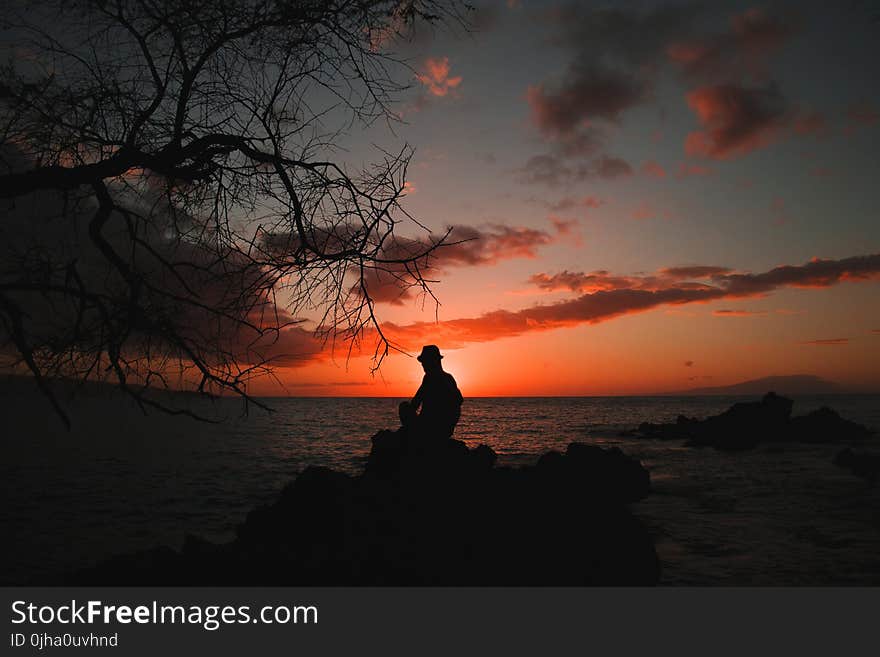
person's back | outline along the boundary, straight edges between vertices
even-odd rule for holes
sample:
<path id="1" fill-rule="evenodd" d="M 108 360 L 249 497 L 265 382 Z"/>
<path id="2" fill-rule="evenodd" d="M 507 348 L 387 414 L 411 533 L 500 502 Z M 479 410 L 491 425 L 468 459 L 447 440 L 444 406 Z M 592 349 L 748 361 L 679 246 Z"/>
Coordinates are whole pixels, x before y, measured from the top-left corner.
<path id="1" fill-rule="evenodd" d="M 463 398 L 452 375 L 443 370 L 441 363 L 442 356 L 435 345 L 426 345 L 418 359 L 422 364 L 425 373 L 422 383 L 411 402 L 402 402 L 400 409 L 401 421 L 404 427 L 411 428 L 429 437 L 450 438 L 460 417 L 460 410 Z"/>
<path id="2" fill-rule="evenodd" d="M 437 427 L 439 432 L 451 434 L 460 417 L 460 410 L 463 398 L 452 375 L 442 370 L 426 372 L 419 390 L 421 394 L 421 421 L 424 427 L 429 428 Z"/>

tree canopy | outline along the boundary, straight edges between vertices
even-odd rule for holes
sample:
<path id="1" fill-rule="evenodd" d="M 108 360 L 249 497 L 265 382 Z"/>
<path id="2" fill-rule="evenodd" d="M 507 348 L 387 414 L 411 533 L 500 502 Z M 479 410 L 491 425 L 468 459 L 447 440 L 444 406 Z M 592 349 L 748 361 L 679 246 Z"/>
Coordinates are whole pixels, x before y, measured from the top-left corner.
<path id="1" fill-rule="evenodd" d="M 12 367 L 30 371 L 64 417 L 45 380 L 49 378 L 111 379 L 140 403 L 182 413 L 146 393 L 152 388 L 184 387 L 207 393 L 230 391 L 248 398 L 247 381 L 284 361 L 335 342 L 350 350 L 369 337 L 376 367 L 393 346 L 382 332 L 369 282 L 382 274 L 403 288 L 415 286 L 430 295 L 423 265 L 446 236 L 399 239 L 399 225 L 421 226 L 401 205 L 412 148 L 378 152 L 372 165 L 354 170 L 337 153 L 338 138 L 352 127 L 397 120 L 393 102 L 413 76 L 391 49 L 417 25 L 465 23 L 467 7 L 454 0 L 222 0 L 12 1 L 0 21 L 6 60 L 0 67 L 0 350 Z"/>

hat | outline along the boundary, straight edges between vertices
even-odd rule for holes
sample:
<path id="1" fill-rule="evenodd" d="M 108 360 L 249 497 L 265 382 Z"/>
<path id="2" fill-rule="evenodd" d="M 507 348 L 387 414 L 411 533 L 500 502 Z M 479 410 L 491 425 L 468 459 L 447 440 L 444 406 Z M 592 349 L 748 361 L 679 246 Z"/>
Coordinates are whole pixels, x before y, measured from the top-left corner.
<path id="1" fill-rule="evenodd" d="M 436 360 L 438 361 L 444 357 L 440 353 L 439 348 L 435 345 L 427 345 L 423 346 L 421 354 L 417 358 L 420 362 L 424 362 L 424 360 Z"/>

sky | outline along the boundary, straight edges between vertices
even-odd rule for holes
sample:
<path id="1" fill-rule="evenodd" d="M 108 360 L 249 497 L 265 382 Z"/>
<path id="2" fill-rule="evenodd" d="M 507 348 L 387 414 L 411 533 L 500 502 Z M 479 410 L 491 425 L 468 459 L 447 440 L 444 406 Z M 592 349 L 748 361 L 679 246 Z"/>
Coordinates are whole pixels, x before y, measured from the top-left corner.
<path id="1" fill-rule="evenodd" d="M 566 3 L 498 1 L 478 5 L 472 30 L 425 30 L 393 47 L 411 64 L 411 88 L 398 99 L 399 125 L 353 129 L 341 138 L 350 162 L 368 162 L 377 145 L 390 150 L 408 143 L 417 149 L 407 175 L 406 209 L 433 232 L 468 240 L 439 250 L 431 273 L 439 306 L 414 294 L 389 294 L 376 282 L 377 311 L 384 331 L 408 353 L 392 353 L 372 375 L 368 355 L 349 357 L 345 348 L 279 360 L 275 378 L 252 382 L 253 394 L 411 396 L 422 377 L 415 355 L 422 344 L 437 344 L 465 396 L 646 394 L 724 385 L 767 376 L 812 374 L 856 390 L 880 391 L 880 223 L 877 216 L 880 172 L 880 11 L 870 3 Z"/>

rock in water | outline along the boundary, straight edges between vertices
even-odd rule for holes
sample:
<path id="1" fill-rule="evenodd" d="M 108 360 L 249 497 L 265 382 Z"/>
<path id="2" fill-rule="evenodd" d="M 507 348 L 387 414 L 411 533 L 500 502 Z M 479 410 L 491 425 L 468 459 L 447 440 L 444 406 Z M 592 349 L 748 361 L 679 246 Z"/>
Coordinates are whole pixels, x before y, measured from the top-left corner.
<path id="1" fill-rule="evenodd" d="M 830 442 L 847 442 L 863 440 L 870 435 L 870 431 L 864 426 L 843 418 L 835 411 L 827 407 L 822 407 L 806 415 L 793 418 L 790 425 L 790 429 L 793 439 L 809 443 Z"/>
<path id="2" fill-rule="evenodd" d="M 645 438 L 669 440 L 674 439 L 685 440 L 690 446 L 711 446 L 721 450 L 746 450 L 766 442 L 841 442 L 865 439 L 871 433 L 866 427 L 842 418 L 832 409 L 822 408 L 803 416 L 791 417 L 793 401 L 770 392 L 759 401 L 736 403 L 723 413 L 700 420 L 679 416 L 675 423 L 663 424 L 644 423 L 639 427 L 638 435 Z"/>
<path id="3" fill-rule="evenodd" d="M 850 448 L 845 448 L 836 454 L 833 460 L 834 464 L 849 470 L 854 474 L 867 480 L 872 483 L 877 482 L 880 477 L 880 455 L 867 453 L 856 453 Z"/>

